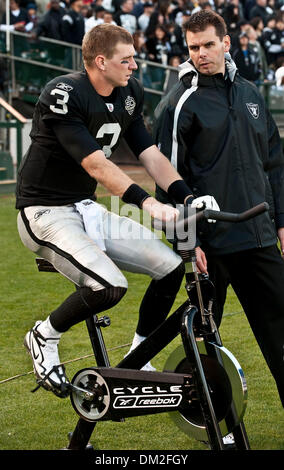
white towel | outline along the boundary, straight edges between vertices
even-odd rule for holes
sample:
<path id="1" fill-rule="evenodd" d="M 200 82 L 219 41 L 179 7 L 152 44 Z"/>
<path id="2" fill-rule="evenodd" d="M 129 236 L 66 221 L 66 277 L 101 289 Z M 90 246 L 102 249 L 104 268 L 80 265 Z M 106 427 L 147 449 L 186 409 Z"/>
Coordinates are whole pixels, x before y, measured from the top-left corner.
<path id="1" fill-rule="evenodd" d="M 81 214 L 85 228 L 85 230 L 88 235 L 97 245 L 101 250 L 106 251 L 104 239 L 105 239 L 103 227 L 103 217 L 105 210 L 101 205 L 89 199 L 85 199 L 75 204 L 76 210 Z"/>

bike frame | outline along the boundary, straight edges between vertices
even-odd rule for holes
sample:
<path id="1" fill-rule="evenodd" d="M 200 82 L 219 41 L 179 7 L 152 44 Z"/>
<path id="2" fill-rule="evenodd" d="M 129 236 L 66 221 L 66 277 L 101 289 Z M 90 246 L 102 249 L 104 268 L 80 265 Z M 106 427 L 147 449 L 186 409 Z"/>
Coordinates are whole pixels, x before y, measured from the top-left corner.
<path id="1" fill-rule="evenodd" d="M 186 288 L 189 298 L 137 347 L 113 368 L 111 368 L 101 329 L 109 325 L 108 317 L 99 318 L 95 315 L 87 319 L 86 322 L 97 367 L 93 370 L 99 372 L 103 377 L 115 380 L 119 378 L 125 383 L 139 380 L 146 388 L 149 383 L 173 385 L 181 384 L 185 387 L 194 387 L 206 428 L 210 449 L 221 450 L 225 449 L 219 424 L 211 397 L 207 380 L 197 343 L 199 337 L 203 338 L 205 347 L 214 360 L 222 366 L 222 359 L 214 347 L 222 345 L 221 339 L 213 319 L 211 310 L 214 287 L 210 281 L 197 273 L 196 265 L 195 250 L 184 250 L 181 244 L 180 253 L 185 264 L 186 280 Z M 191 374 L 156 372 L 146 372 L 140 370 L 143 366 L 165 348 L 180 333 L 186 358 L 192 366 Z M 98 421 L 89 421 L 80 417 L 74 431 L 71 435 L 68 447 L 69 450 L 84 450 L 88 448 L 88 442 Z M 243 421 L 238 422 L 236 416 L 233 403 L 226 416 L 234 436 L 237 449 L 250 449 Z M 107 418 L 116 421 L 123 421 L 126 416 L 134 416 L 172 411 L 164 406 L 162 410 L 152 409 L 120 411 L 116 414 L 112 411 Z M 215 218 L 219 215 L 219 220 L 228 220 L 228 216 L 238 216 L 235 221 L 244 220 L 244 215 L 222 213 L 218 214 L 214 211 L 206 210 L 201 212 L 204 218 Z M 38 269 L 42 271 L 57 271 L 45 260 L 37 259 Z M 261 208 L 249 210 L 245 215 L 249 218 L 269 209 L 264 203 Z M 209 294 L 208 306 L 204 307 L 202 289 L 204 283 Z M 192 293 L 195 300 L 193 305 L 192 300 Z"/>

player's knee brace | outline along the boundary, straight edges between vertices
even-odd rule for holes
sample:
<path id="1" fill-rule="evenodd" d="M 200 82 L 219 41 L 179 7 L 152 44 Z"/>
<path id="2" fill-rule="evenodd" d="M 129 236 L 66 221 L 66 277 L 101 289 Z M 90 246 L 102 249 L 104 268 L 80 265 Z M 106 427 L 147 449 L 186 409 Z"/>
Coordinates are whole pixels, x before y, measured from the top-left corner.
<path id="1" fill-rule="evenodd" d="M 112 307 L 118 303 L 125 293 L 127 289 L 122 287 L 117 287 L 111 286 L 94 292 L 90 287 L 83 287 L 79 288 L 72 294 L 55 310 L 50 315 L 50 321 L 52 326 L 59 332 L 65 332 L 74 325 L 85 320 L 91 316 L 99 313 Z"/>
<path id="2" fill-rule="evenodd" d="M 127 289 L 123 287 L 111 286 L 94 292 L 90 287 L 82 287 L 78 290 L 83 301 L 88 308 L 91 314 L 96 314 L 108 309 L 116 305 L 126 293 Z"/>

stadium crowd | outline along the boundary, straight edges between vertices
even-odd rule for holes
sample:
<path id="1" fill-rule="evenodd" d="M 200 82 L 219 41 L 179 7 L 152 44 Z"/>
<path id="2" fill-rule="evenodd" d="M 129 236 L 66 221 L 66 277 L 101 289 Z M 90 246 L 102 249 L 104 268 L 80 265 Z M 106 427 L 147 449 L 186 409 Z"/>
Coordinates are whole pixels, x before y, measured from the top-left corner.
<path id="1" fill-rule="evenodd" d="M 42 0 L 10 0 L 10 21 L 8 27 L 5 11 L 2 16 L 0 30 L 5 32 L 8 28 L 24 32 L 36 38 L 42 36 L 74 44 L 81 45 L 84 33 L 96 25 L 105 22 L 122 26 L 133 34 L 137 57 L 166 65 L 177 66 L 189 57 L 181 25 L 193 13 L 202 9 L 212 9 L 222 15 L 227 25 L 232 44 L 230 52 L 242 76 L 257 84 L 267 80 L 276 80 L 277 87 L 284 85 L 284 0 L 94 0 L 51 0 L 45 7 L 47 11 L 42 11 Z"/>

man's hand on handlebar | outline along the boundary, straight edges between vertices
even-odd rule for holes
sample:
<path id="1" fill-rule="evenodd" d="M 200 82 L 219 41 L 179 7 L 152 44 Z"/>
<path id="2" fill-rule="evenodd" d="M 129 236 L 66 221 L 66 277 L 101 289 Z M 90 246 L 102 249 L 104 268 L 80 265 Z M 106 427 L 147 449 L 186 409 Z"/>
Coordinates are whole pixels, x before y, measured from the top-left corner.
<path id="1" fill-rule="evenodd" d="M 217 202 L 214 197 L 209 195 L 205 195 L 197 198 L 193 200 L 191 204 L 191 208 L 200 209 L 210 209 L 216 211 L 220 211 L 220 208 Z M 211 219 L 206 220 L 210 223 L 215 223 L 216 221 L 217 220 Z"/>
<path id="2" fill-rule="evenodd" d="M 146 211 L 155 219 L 159 220 L 163 222 L 173 222 L 177 220 L 179 216 L 179 210 L 169 205 L 164 204 L 159 202 L 153 197 L 149 197 L 143 202 L 142 207 L 142 209 Z"/>

